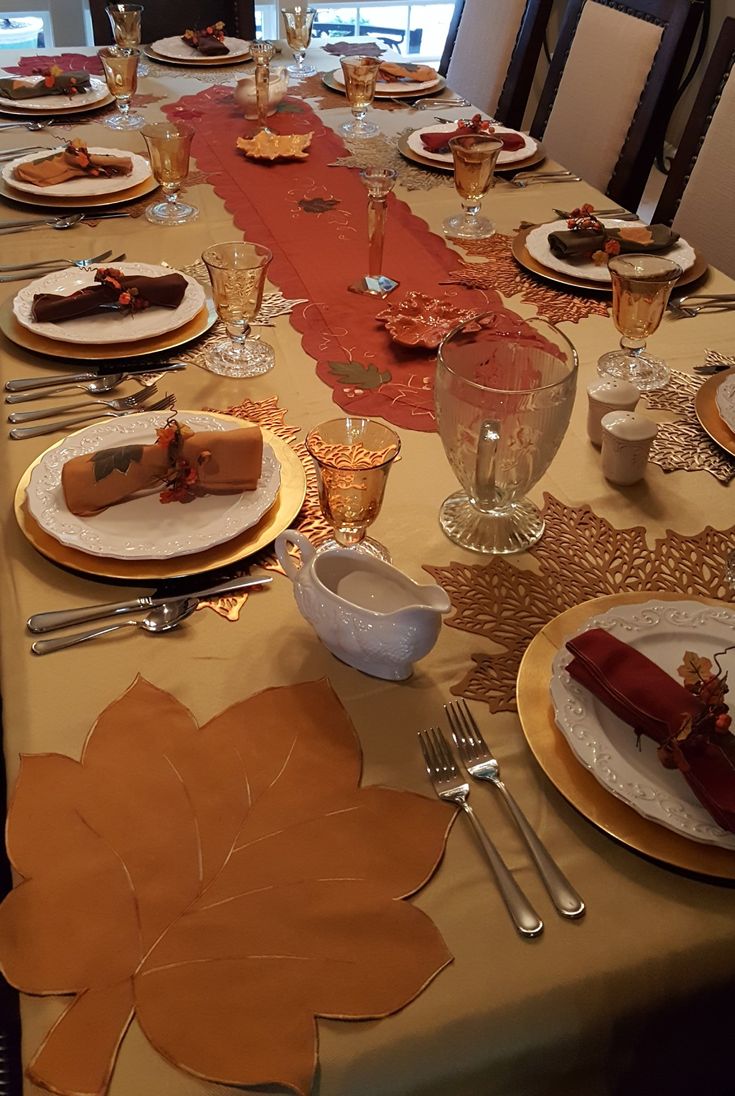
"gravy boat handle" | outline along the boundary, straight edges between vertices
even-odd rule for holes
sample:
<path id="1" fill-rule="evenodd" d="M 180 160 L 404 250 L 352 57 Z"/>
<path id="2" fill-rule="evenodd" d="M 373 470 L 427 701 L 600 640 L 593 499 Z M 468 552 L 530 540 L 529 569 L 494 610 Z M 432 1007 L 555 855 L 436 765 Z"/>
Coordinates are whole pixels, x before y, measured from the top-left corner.
<path id="1" fill-rule="evenodd" d="M 308 538 L 296 530 L 292 529 L 287 529 L 276 538 L 274 547 L 279 562 L 290 581 L 295 581 L 302 567 L 308 563 L 315 555 L 315 550 Z M 299 550 L 302 562 L 298 565 L 290 551 L 293 547 Z"/>

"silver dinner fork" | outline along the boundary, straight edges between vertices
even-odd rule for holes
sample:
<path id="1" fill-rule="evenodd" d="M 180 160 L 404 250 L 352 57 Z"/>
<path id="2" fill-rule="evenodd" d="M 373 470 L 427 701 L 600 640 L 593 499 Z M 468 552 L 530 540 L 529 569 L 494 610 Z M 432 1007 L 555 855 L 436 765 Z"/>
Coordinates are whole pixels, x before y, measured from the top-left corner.
<path id="1" fill-rule="evenodd" d="M 74 266 L 83 269 L 92 264 L 108 259 L 111 254 L 111 248 L 95 256 L 74 260 L 63 257 L 38 261 L 4 265 L 0 266 L 0 273 L 7 273 L 20 270 L 36 270 L 57 267 L 62 268 Z M 126 256 L 122 254 L 113 258 L 110 262 L 122 261 Z"/>
<path id="2" fill-rule="evenodd" d="M 429 777 L 439 798 L 457 804 L 470 819 L 479 842 L 493 870 L 500 892 L 516 928 L 522 936 L 531 938 L 540 935 L 543 930 L 543 923 L 520 888 L 488 835 L 468 803 L 469 786 L 460 776 L 448 745 L 438 728 L 431 728 L 417 734 Z"/>
<path id="3" fill-rule="evenodd" d="M 169 409 L 175 407 L 176 399 L 175 394 L 166 394 L 162 399 L 149 406 L 140 405 L 136 408 L 126 411 L 100 410 L 95 413 L 75 417 L 39 426 L 13 428 L 9 433 L 9 437 L 14 440 L 21 440 L 52 433 L 84 422 L 96 420 L 105 417 L 120 417 L 136 413 Z"/>
<path id="4" fill-rule="evenodd" d="M 20 423 L 58 416 L 75 410 L 98 407 L 107 407 L 115 411 L 126 411 L 136 409 L 149 398 L 156 394 L 156 386 L 152 385 L 126 397 L 109 399 L 99 398 L 66 405 L 59 405 L 23 412 L 12 412 L 6 420 L 11 423 Z"/>
<path id="5" fill-rule="evenodd" d="M 458 701 L 444 705 L 454 741 L 462 761 L 469 774 L 477 779 L 491 782 L 500 792 L 506 803 L 511 815 L 527 845 L 541 877 L 559 913 L 568 918 L 579 918 L 585 913 L 585 904 L 558 867 L 534 831 L 514 798 L 500 777 L 500 766 L 483 738 L 476 722 L 465 701 Z"/>

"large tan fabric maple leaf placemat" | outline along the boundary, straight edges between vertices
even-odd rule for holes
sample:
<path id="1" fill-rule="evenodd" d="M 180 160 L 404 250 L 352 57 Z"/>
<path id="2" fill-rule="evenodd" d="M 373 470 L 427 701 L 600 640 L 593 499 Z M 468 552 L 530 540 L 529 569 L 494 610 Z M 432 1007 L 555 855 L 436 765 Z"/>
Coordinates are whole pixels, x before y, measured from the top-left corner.
<path id="1" fill-rule="evenodd" d="M 58 754 L 24 756 L 12 799 L 8 825 L 9 855 L 22 880 L 0 906 L 0 953 L 4 974 L 13 985 L 30 994 L 75 994 L 26 1070 L 33 1081 L 60 1094 L 104 1094 L 122 1041 L 134 1014 L 152 1045 L 175 1066 L 213 1081 L 250 1086 L 275 1083 L 302 1094 L 311 1090 L 317 1051 L 315 1016 L 343 1019 L 380 1018 L 405 1006 L 452 959 L 438 931 L 423 911 L 401 900 L 425 884 L 441 858 L 453 811 L 446 805 L 413 793 L 374 786 L 360 788 L 361 750 L 351 722 L 326 680 L 266 690 L 228 708 L 202 727 L 176 698 L 140 678 L 99 715 L 86 741 L 80 762 Z"/>

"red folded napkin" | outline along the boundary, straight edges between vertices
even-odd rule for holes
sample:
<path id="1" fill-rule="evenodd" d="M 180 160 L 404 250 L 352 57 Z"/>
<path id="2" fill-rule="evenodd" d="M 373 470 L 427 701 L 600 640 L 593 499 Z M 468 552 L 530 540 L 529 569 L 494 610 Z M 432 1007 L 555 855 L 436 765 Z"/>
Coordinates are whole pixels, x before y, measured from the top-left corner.
<path id="1" fill-rule="evenodd" d="M 421 134 L 420 139 L 426 150 L 435 153 L 446 153 L 450 152 L 449 140 L 455 137 L 470 135 L 475 132 L 493 136 L 502 142 L 503 146 L 502 151 L 516 151 L 524 147 L 525 141 L 521 133 L 511 132 L 498 132 L 489 124 L 484 128 L 477 130 L 466 125 L 461 126 L 455 130 L 447 132 Z"/>
<path id="2" fill-rule="evenodd" d="M 716 734 L 704 729 L 700 734 L 698 721 L 707 716 L 706 704 L 644 655 L 602 629 L 590 629 L 565 644 L 574 656 L 567 668 L 571 676 L 581 684 L 639 734 L 645 734 L 660 745 L 671 747 L 668 755 L 687 780 L 698 799 L 723 829 L 735 833 L 735 740 L 730 733 Z M 695 729 L 685 738 L 677 737 L 690 719 Z"/>

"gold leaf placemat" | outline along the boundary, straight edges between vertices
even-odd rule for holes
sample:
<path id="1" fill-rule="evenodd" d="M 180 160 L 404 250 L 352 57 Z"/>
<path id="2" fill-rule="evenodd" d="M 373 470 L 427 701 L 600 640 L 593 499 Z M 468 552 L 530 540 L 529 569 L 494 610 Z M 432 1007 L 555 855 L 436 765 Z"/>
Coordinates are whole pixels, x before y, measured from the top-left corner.
<path id="1" fill-rule="evenodd" d="M 515 710 L 516 679 L 521 658 L 530 640 L 550 620 L 581 602 L 604 595 L 630 591 L 664 591 L 725 599 L 731 596 L 728 580 L 728 559 L 735 541 L 735 525 L 721 532 L 709 526 L 696 536 L 686 537 L 670 530 L 649 548 L 644 525 L 617 530 L 605 519 L 596 515 L 589 506 L 568 507 L 546 492 L 542 511 L 547 526 L 542 539 L 522 558 L 533 560 L 533 569 L 517 567 L 509 558 L 498 557 L 481 564 L 452 563 L 445 567 L 423 565 L 450 596 L 455 613 L 445 624 L 482 638 L 504 650 L 496 655 L 485 651 L 471 655 L 475 664 L 451 690 L 453 694 L 486 702 L 492 712 Z"/>
<path id="2" fill-rule="evenodd" d="M 703 381 L 699 378 L 677 371 L 672 371 L 670 381 L 662 390 L 641 393 L 651 410 L 662 410 L 674 413 L 677 417 L 673 422 L 658 423 L 659 428 L 649 455 L 649 461 L 661 467 L 665 472 L 682 471 L 706 471 L 726 485 L 735 477 L 735 461 L 708 436 L 700 424 L 695 411 L 695 396 Z"/>
<path id="3" fill-rule="evenodd" d="M 358 141 L 351 141 L 345 137 L 344 142 L 350 152 L 349 156 L 339 158 L 330 165 L 361 169 L 368 167 L 375 167 L 395 170 L 397 174 L 397 182 L 411 191 L 418 190 L 430 190 L 438 187 L 453 188 L 453 175 L 409 162 L 401 154 L 397 146 L 401 136 L 406 136 L 413 131 L 409 128 L 402 135 L 391 137 L 381 134 L 375 137 Z"/>
<path id="4" fill-rule="evenodd" d="M 8 814 L 8 852 L 19 881 L 0 907 L 0 957 L 6 978 L 23 992 L 73 997 L 26 1069 L 31 1081 L 63 1096 L 105 1093 L 133 1015 L 155 1050 L 175 1066 L 207 1081 L 259 1087 L 276 1083 L 300 1094 L 310 1093 L 317 1065 L 316 1017 L 377 1020 L 406 1006 L 452 959 L 432 920 L 404 899 L 422 888 L 437 868 L 454 811 L 434 798 L 377 786 L 360 786 L 362 751 L 350 719 L 326 679 L 266 690 L 226 708 L 202 727 L 176 697 L 139 678 L 93 722 L 79 761 L 60 754 L 25 755 Z"/>

